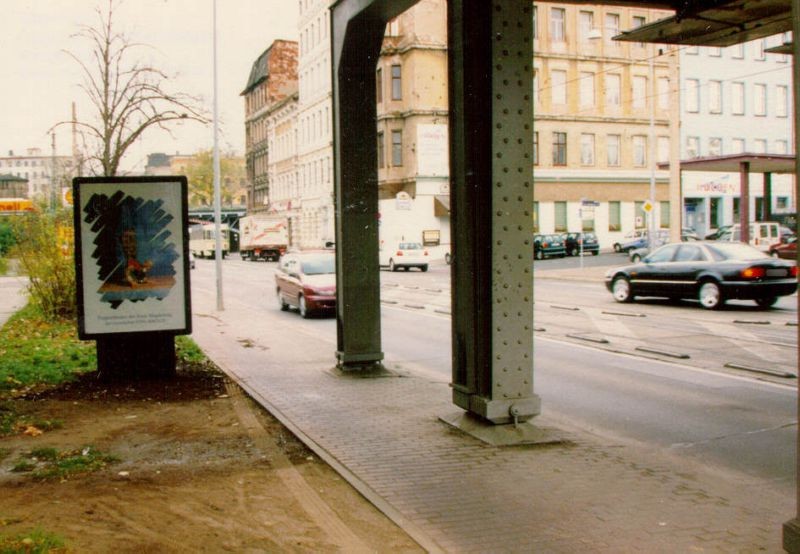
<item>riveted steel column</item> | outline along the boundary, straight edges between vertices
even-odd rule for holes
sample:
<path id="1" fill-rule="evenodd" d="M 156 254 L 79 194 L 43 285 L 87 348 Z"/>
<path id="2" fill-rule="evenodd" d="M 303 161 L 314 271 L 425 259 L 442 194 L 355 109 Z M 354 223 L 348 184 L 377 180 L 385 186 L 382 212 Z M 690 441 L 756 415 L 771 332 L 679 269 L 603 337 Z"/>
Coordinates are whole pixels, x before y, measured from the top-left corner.
<path id="1" fill-rule="evenodd" d="M 452 267 L 453 343 L 453 402 L 468 412 L 493 423 L 524 421 L 540 413 L 540 400 L 533 392 L 533 375 L 532 186 L 532 3 L 528 0 L 499 0 L 489 1 L 452 0 L 448 2 L 451 200 L 451 222 L 455 256 Z"/>
<path id="2" fill-rule="evenodd" d="M 331 7 L 333 67 L 334 165 L 334 193 L 336 209 L 337 287 L 337 351 L 338 367 L 344 370 L 377 367 L 383 358 L 380 323 L 380 281 L 378 265 L 378 201 L 376 99 L 375 72 L 387 21 L 414 4 L 416 0 L 393 1 L 387 0 L 340 0 Z"/>

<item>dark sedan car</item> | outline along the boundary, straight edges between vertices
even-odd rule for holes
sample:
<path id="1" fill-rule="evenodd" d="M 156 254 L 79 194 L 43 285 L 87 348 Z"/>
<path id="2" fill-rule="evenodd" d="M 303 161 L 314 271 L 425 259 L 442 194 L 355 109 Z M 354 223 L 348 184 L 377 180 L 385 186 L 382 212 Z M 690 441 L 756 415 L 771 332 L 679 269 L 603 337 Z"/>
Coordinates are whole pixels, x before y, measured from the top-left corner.
<path id="1" fill-rule="evenodd" d="M 564 243 L 560 235 L 552 234 L 546 235 L 534 235 L 533 250 L 534 257 L 538 260 L 555 256 L 564 258 L 565 254 L 565 250 Z"/>
<path id="2" fill-rule="evenodd" d="M 579 256 L 581 252 L 595 255 L 599 255 L 599 243 L 597 237 L 594 233 L 586 232 L 571 232 L 560 235 L 564 242 L 566 254 L 572 256 Z"/>
<path id="3" fill-rule="evenodd" d="M 329 251 L 307 251 L 288 253 L 281 257 L 275 274 L 277 303 L 281 310 L 288 310 L 290 306 L 296 307 L 302 317 L 307 318 L 316 313 L 323 312 L 334 312 L 336 304 L 335 254 Z"/>
<path id="4" fill-rule="evenodd" d="M 609 270 L 605 278 L 606 286 L 617 302 L 632 302 L 636 296 L 655 297 L 666 297 L 671 299 L 696 298 L 705 309 L 719 309 L 728 299 L 754 300 L 760 307 L 767 308 L 773 305 L 779 297 L 793 294 L 797 288 L 797 266 L 789 261 L 772 258 L 759 250 L 743 243 L 697 242 L 666 244 L 644 258 L 641 263 Z"/>

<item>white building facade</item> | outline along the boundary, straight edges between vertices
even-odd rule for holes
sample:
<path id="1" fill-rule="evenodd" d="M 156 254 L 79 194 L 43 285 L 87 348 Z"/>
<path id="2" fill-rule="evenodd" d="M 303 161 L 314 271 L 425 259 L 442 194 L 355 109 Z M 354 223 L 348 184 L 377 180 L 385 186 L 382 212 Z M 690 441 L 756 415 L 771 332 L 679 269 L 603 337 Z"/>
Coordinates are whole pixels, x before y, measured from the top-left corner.
<path id="1" fill-rule="evenodd" d="M 793 152 L 792 75 L 790 56 L 766 53 L 766 49 L 790 40 L 786 34 L 725 48 L 699 47 L 683 47 L 680 55 L 681 77 L 681 160 L 745 153 L 762 154 L 789 154 Z M 739 222 L 740 179 L 738 172 L 686 172 L 682 173 L 683 223 L 703 235 L 721 226 Z M 796 206 L 793 190 L 793 175 L 773 175 L 770 211 L 777 214 L 795 212 Z M 751 218 L 757 218 L 764 200 L 763 181 L 760 175 L 752 174 L 749 180 Z"/>
<path id="2" fill-rule="evenodd" d="M 294 236 L 298 238 L 300 246 L 305 248 L 318 247 L 334 239 L 335 216 L 333 198 L 333 149 L 331 65 L 329 0 L 299 0 L 299 46 L 298 67 L 299 97 L 296 115 L 297 136 L 296 195 L 299 214 L 292 222 Z"/>
<path id="3" fill-rule="evenodd" d="M 9 151 L 7 156 L 0 156 L 0 174 L 7 174 L 28 180 L 28 198 L 34 199 L 44 197 L 49 194 L 54 194 L 60 198 L 64 186 L 71 185 L 75 164 L 72 156 L 45 156 L 39 148 L 28 148 L 24 155 L 15 155 L 14 151 Z"/>

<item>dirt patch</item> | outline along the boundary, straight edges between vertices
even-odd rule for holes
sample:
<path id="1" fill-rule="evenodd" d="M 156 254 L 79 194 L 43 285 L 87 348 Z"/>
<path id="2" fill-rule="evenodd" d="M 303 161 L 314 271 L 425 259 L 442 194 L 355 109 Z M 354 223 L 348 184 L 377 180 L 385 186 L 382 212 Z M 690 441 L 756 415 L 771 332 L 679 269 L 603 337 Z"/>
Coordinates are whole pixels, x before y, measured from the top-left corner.
<path id="1" fill-rule="evenodd" d="M 8 406 L 27 421 L 57 422 L 54 428 L 39 435 L 18 433 L 0 438 L 0 535 L 15 535 L 39 527 L 64 537 L 71 552 L 336 552 L 343 551 L 420 552 L 419 547 L 274 419 L 213 368 L 182 368 L 174 382 L 139 382 L 127 385 L 99 383 L 91 374 L 69 385 L 8 401 Z M 29 474 L 11 471 L 23 454 L 44 447 L 71 451 L 90 447 L 115 456 L 119 461 L 93 473 L 72 475 L 58 480 L 36 480 Z"/>

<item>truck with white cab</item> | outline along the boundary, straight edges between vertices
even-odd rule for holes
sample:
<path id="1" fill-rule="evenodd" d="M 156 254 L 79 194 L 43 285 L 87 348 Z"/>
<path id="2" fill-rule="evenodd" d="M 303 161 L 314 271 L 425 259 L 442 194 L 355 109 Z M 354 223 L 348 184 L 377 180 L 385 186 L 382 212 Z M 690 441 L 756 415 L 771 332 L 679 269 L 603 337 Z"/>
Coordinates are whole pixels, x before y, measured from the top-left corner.
<path id="1" fill-rule="evenodd" d="M 255 214 L 241 218 L 239 223 L 240 237 L 240 254 L 243 260 L 258 261 L 256 260 L 277 261 L 288 248 L 288 225 L 286 217 L 266 214 Z"/>

